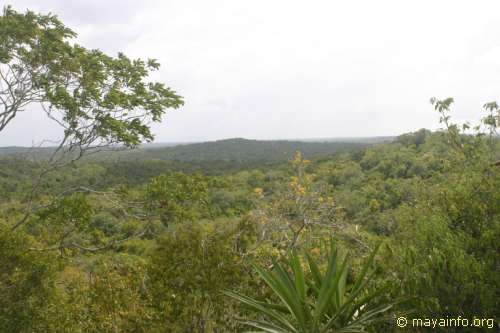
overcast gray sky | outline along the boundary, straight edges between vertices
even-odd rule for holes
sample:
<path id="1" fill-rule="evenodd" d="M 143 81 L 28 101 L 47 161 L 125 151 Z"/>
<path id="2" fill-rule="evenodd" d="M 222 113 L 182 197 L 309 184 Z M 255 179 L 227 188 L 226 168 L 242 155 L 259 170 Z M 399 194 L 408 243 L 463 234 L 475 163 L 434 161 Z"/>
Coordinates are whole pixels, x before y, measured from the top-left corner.
<path id="1" fill-rule="evenodd" d="M 28 8 L 37 11 L 54 13 L 79 34 L 78 43 L 90 48 L 99 48 L 112 55 L 121 50 L 131 57 L 157 58 L 163 67 L 153 78 L 162 81 L 185 97 L 186 105 L 181 109 L 167 113 L 164 123 L 153 126 L 157 142 L 200 141 L 234 137 L 265 139 L 395 135 L 421 128 L 438 129 L 438 116 L 429 103 L 429 97 L 456 97 L 454 112 L 458 121 L 475 121 L 481 117 L 481 107 L 485 102 L 500 99 L 500 0 L 486 1 L 434 0 L 430 1 L 382 0 L 349 1 L 237 0 L 222 1 L 184 0 L 124 0 L 120 1 L 98 0 L 8 0 L 3 2 L 21 11 Z M 45 138 L 56 139 L 59 133 L 58 127 L 44 119 L 41 111 L 34 109 L 21 115 L 0 134 L 0 145 L 30 145 Z"/>

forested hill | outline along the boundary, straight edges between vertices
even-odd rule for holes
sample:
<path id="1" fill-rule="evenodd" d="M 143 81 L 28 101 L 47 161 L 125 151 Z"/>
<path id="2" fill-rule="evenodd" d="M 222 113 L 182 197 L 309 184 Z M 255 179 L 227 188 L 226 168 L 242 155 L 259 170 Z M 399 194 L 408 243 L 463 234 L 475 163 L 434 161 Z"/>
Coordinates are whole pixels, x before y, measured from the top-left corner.
<path id="1" fill-rule="evenodd" d="M 375 138 L 326 139 L 319 141 L 257 140 L 251 140 L 238 138 L 199 143 L 179 144 L 146 144 L 135 150 L 127 150 L 107 151 L 93 155 L 89 158 L 100 160 L 124 161 L 139 160 L 160 160 L 186 162 L 194 162 L 215 161 L 239 163 L 252 162 L 257 162 L 261 163 L 286 161 L 291 159 L 296 151 L 301 151 L 306 158 L 311 158 L 330 155 L 341 152 L 345 152 L 363 148 L 371 144 L 390 140 L 390 138 Z M 4 147 L 0 147 L 0 155 L 33 154 L 40 156 L 48 156 L 51 150 L 50 148 Z"/>
<path id="2" fill-rule="evenodd" d="M 105 158 L 125 160 L 150 159 L 166 160 L 188 162 L 215 161 L 220 161 L 241 163 L 248 162 L 276 162 L 290 160 L 296 151 L 301 151 L 306 158 L 310 158 L 329 155 L 341 152 L 345 152 L 363 148 L 370 144 L 366 140 L 360 141 L 335 141 L 313 142 L 276 140 L 278 141 L 269 141 L 251 140 L 239 138 L 208 142 L 177 145 L 172 147 L 152 148 L 147 147 L 131 151 L 121 151 L 99 156 L 99 158 Z"/>

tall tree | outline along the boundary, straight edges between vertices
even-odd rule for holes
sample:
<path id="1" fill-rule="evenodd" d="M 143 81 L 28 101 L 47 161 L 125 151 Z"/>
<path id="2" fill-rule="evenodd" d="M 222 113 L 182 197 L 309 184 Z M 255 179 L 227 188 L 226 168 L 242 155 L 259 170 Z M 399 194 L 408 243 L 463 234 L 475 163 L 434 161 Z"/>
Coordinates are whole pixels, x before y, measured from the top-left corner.
<path id="1" fill-rule="evenodd" d="M 64 25 L 56 16 L 39 14 L 29 11 L 20 14 L 7 5 L 0 17 L 0 134 L 15 117 L 30 105 L 38 105 L 39 109 L 64 129 L 63 136 L 48 158 L 42 162 L 33 178 L 31 191 L 25 196 L 26 208 L 22 218 L 14 224 L 14 228 L 24 224 L 35 209 L 34 202 L 41 184 L 46 174 L 80 158 L 86 153 L 111 145 L 122 145 L 126 147 L 135 147 L 144 141 L 154 140 L 149 123 L 160 122 L 167 108 L 177 108 L 183 105 L 183 98 L 162 83 L 148 81 L 149 73 L 159 69 L 159 63 L 153 59 L 131 59 L 120 52 L 116 57 L 109 56 L 98 50 L 89 50 L 73 42 L 76 33 Z"/>
<path id="2" fill-rule="evenodd" d="M 0 18 L 0 102 L 2 106 L 0 110 L 0 131 L 4 130 L 11 121 L 30 104 L 38 104 L 50 119 L 54 120 L 64 128 L 64 137 L 60 144 L 79 152 L 87 148 L 98 145 L 119 143 L 132 147 L 137 145 L 143 140 L 152 140 L 153 136 L 148 125 L 150 121 L 159 122 L 167 108 L 177 108 L 183 104 L 182 98 L 162 83 L 147 81 L 148 75 L 159 68 L 159 64 L 154 60 L 131 59 L 120 52 L 117 57 L 111 57 L 98 50 L 90 50 L 71 42 L 77 35 L 62 23 L 56 16 L 37 14 L 31 11 L 20 13 L 6 6 Z"/>

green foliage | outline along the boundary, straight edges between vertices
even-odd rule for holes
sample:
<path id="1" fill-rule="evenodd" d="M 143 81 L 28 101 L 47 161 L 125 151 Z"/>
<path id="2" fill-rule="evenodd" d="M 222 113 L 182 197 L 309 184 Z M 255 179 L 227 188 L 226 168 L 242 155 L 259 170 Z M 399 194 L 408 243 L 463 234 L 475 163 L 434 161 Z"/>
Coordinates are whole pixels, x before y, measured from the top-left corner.
<path id="1" fill-rule="evenodd" d="M 434 133 L 424 129 L 370 146 L 365 142 L 260 142 L 241 139 L 122 152 L 110 157 L 110 151 L 43 175 L 36 193 L 30 196 L 34 178 L 49 161 L 55 149 L 40 148 L 32 159 L 23 157 L 26 150 L 19 148 L 0 148 L 0 332 L 238 332 L 244 329 L 235 319 L 242 318 L 262 329 L 281 331 L 316 332 L 327 327 L 341 331 L 349 326 L 354 331 L 368 330 L 388 332 L 398 330 L 393 323 L 376 322 L 395 299 L 403 298 L 391 311 L 423 317 L 499 318 L 500 172 L 499 108 L 496 102 L 484 104 L 485 115 L 479 126 L 453 124 L 450 115 L 453 99 L 432 100 L 445 128 Z M 7 7 L 0 19 L 0 68 L 7 78 L 22 75 L 25 93 L 39 95 L 40 101 L 25 99 L 18 103 L 45 102 L 47 114 L 66 127 L 65 138 L 77 156 L 87 145 L 120 142 L 132 147 L 152 137 L 145 122 L 133 120 L 140 115 L 159 120 L 165 108 L 179 106 L 182 100 L 168 89 L 146 82 L 148 73 L 157 68 L 157 63 L 131 60 L 122 55 L 115 58 L 71 44 L 72 33 L 53 16 L 16 12 Z M 325 261 L 318 245 L 332 237 L 352 254 L 348 260 L 332 247 Z M 373 253 L 366 263 L 361 259 L 382 239 L 387 245 L 374 260 Z M 0 118 L 0 131 L 17 111 L 8 105 Z M 298 153 L 291 163 L 279 163 L 290 158 L 297 149 L 315 160 L 307 161 Z M 20 228 L 12 230 L 28 209 L 34 209 Z M 255 279 L 248 262 L 255 262 L 260 280 Z M 242 310 L 235 299 L 247 304 L 254 311 Z M 221 290 L 234 290 L 233 298 L 222 296 Z M 65 81 L 65 77 L 80 84 L 79 88 Z M 388 285 L 383 293 L 377 293 L 378 287 Z M 15 94 L 5 97 L 10 104 Z"/>
<path id="2" fill-rule="evenodd" d="M 64 310 L 57 313 L 60 327 L 66 326 L 64 331 L 71 332 L 150 332 L 152 315 L 152 309 L 149 305 L 149 298 L 145 284 L 146 274 L 145 261 L 140 258 L 124 255 L 118 255 L 111 257 L 98 257 L 85 267 L 67 266 L 59 278 L 59 282 L 64 285 L 64 292 L 59 303 L 59 307 Z"/>
<path id="3" fill-rule="evenodd" d="M 352 286 L 362 267 L 361 256 L 381 238 L 388 244 L 380 253 L 373 284 L 391 286 L 379 298 L 387 304 L 400 297 L 406 301 L 393 307 L 396 313 L 412 313 L 421 316 L 453 316 L 498 318 L 498 257 L 500 182 L 498 168 L 498 140 L 494 136 L 465 134 L 457 124 L 460 133 L 417 131 L 400 137 L 393 142 L 371 146 L 362 151 L 341 154 L 308 162 L 301 158 L 291 164 L 260 167 L 236 172 L 232 167 L 219 169 L 217 177 L 193 173 L 199 165 L 150 160 L 121 162 L 89 160 L 75 168 L 62 169 L 48 176 L 35 203 L 40 209 L 24 227 L 12 235 L 4 228 L 3 258 L 15 264 L 5 266 L 2 289 L 6 290 L 1 329 L 40 332 L 94 332 L 133 331 L 142 332 L 241 331 L 236 318 L 261 321 L 266 318 L 257 312 L 243 312 L 233 299 L 221 296 L 220 291 L 227 289 L 275 304 L 281 300 L 254 278 L 247 264 L 250 259 L 265 267 L 285 254 L 295 235 L 300 236 L 294 246 L 308 252 L 324 275 L 327 264 L 319 255 L 318 244 L 327 237 L 333 237 L 353 254 L 346 279 L 346 289 Z M 0 187 L 5 195 L 0 198 L 0 213 L 7 228 L 18 219 L 23 207 L 18 200 L 28 187 L 36 165 L 28 161 L 10 157 L 1 160 Z M 376 324 L 368 327 L 376 331 L 391 331 L 396 327 L 391 324 Z M 293 260 L 278 264 L 294 279 Z M 306 281 L 313 282 L 311 269 L 300 264 Z M 17 288 L 20 295 L 29 295 L 26 302 L 14 303 Z M 306 282 L 307 299 L 314 299 L 313 287 Z M 112 246 L 93 254 L 92 250 L 110 242 Z M 60 196 L 69 187 L 79 190 Z M 84 191 L 85 186 L 93 187 L 96 191 Z M 284 315 L 292 323 L 294 316 Z M 61 273 L 58 264 L 65 264 Z"/>
<path id="4" fill-rule="evenodd" d="M 292 159 L 296 151 L 302 151 L 307 158 L 323 156 L 339 152 L 351 151 L 365 147 L 368 144 L 353 140 L 325 142 L 277 141 L 264 141 L 241 139 L 228 139 L 210 142 L 177 145 L 172 147 L 152 148 L 138 150 L 131 152 L 124 152 L 115 155 L 123 159 L 158 159 L 180 161 L 195 163 L 203 162 L 219 162 L 228 166 L 232 164 L 241 168 L 250 163 L 254 167 L 272 164 Z"/>
<path id="5" fill-rule="evenodd" d="M 209 207 L 207 205 L 207 193 L 208 183 L 207 179 L 200 174 L 188 175 L 179 172 L 175 172 L 153 178 L 149 183 L 146 192 L 147 192 L 148 208 L 152 211 L 160 216 L 161 221 L 165 224 L 181 221 L 192 221 L 203 216 Z"/>
<path id="6" fill-rule="evenodd" d="M 378 304 L 376 299 L 382 290 L 368 290 L 368 283 L 373 282 L 369 272 L 378 248 L 374 250 L 357 275 L 352 283 L 348 283 L 348 260 L 346 256 L 339 255 L 334 242 L 332 241 L 327 260 L 326 270 L 322 274 L 319 263 L 310 255 L 306 253 L 309 270 L 305 270 L 302 266 L 300 256 L 294 251 L 290 255 L 289 259 L 282 263 L 274 262 L 273 271 L 269 272 L 261 267 L 255 266 L 255 270 L 273 292 L 279 303 L 264 302 L 233 292 L 226 292 L 226 294 L 240 301 L 245 305 L 260 313 L 266 319 L 245 321 L 245 324 L 266 332 L 365 332 L 366 328 L 373 324 L 388 319 L 381 315 L 385 313 L 391 308 L 392 304 Z"/>
<path id="7" fill-rule="evenodd" d="M 421 213 L 424 207 L 420 206 L 415 209 L 408 207 L 400 209 L 398 216 L 400 224 L 393 238 L 393 253 L 387 256 L 388 271 L 396 272 L 400 280 L 400 284 L 396 292 L 407 296 L 408 300 L 401 310 L 412 310 L 420 316 L 455 316 L 460 315 L 466 317 L 480 316 L 486 318 L 498 316 L 498 297 L 491 290 L 496 290 L 499 282 L 495 266 L 491 266 L 491 260 L 495 261 L 494 257 L 474 256 L 465 244 L 471 240 L 467 235 L 453 231 L 445 219 L 435 212 L 427 213 Z M 417 208 L 420 215 L 415 215 Z"/>
<path id="8" fill-rule="evenodd" d="M 149 285 L 157 315 L 156 321 L 160 327 L 168 327 L 168 332 L 216 332 L 234 329 L 235 324 L 234 319 L 236 312 L 233 304 L 226 302 L 221 292 L 222 289 L 233 288 L 243 285 L 247 278 L 240 256 L 235 247 L 235 228 L 230 224 L 201 224 L 185 223 L 174 227 L 171 233 L 161 238 L 158 242 L 158 246 L 151 255 L 151 263 L 148 271 L 149 279 Z"/>
<path id="9" fill-rule="evenodd" d="M 350 286 L 363 267 L 360 258 L 378 239 L 385 239 L 389 247 L 381 252 L 377 264 L 379 271 L 373 281 L 377 286 L 387 283 L 392 287 L 379 297 L 388 303 L 401 296 L 406 301 L 393 307 L 397 313 L 411 312 L 423 316 L 473 316 L 498 317 L 498 286 L 499 190 L 500 180 L 497 166 L 498 140 L 487 135 L 468 137 L 459 132 L 460 146 L 451 145 L 453 132 L 429 133 L 421 131 L 400 137 L 394 142 L 369 147 L 363 151 L 337 155 L 310 162 L 299 159 L 291 164 L 239 171 L 229 168 L 217 176 L 191 175 L 185 165 L 150 161 L 116 163 L 112 162 L 88 161 L 73 169 L 60 170 L 50 175 L 37 204 L 43 207 L 17 235 L 23 241 L 9 252 L 17 258 L 28 258 L 24 270 L 26 275 L 39 264 L 53 272 L 39 277 L 46 288 L 39 288 L 47 302 L 45 309 L 35 300 L 20 310 L 15 303 L 5 303 L 3 325 L 26 327 L 35 332 L 140 331 L 146 332 L 231 331 L 242 330 L 235 318 L 262 321 L 262 315 L 240 310 L 235 301 L 220 294 L 225 288 L 275 303 L 280 300 L 253 278 L 247 264 L 249 258 L 266 268 L 272 258 L 279 259 L 293 241 L 294 230 L 300 237 L 296 245 L 318 260 L 320 240 L 332 236 L 353 254 L 345 285 Z M 7 195 L 1 198 L 0 211 L 7 225 L 19 215 L 19 193 L 28 188 L 33 165 L 23 159 L 3 159 L 1 186 Z M 139 234 L 148 229 L 144 237 L 117 243 L 99 257 L 84 249 L 59 252 L 61 244 L 70 248 L 73 243 L 92 247 Z M 102 192 L 85 192 L 58 197 L 67 184 L 97 186 Z M 72 258 L 61 274 L 57 272 L 54 252 L 46 251 L 47 247 Z M 394 324 L 369 326 L 378 331 L 392 331 Z M 9 321 L 12 314 L 36 318 L 36 322 L 13 316 L 20 324 Z M 471 145 L 478 148 L 472 155 L 461 151 L 462 145 L 469 151 Z M 21 278 L 13 288 L 25 288 L 27 282 Z M 305 279 L 312 281 L 311 270 L 303 268 Z M 125 262 L 117 259 L 123 255 L 136 259 Z M 312 286 L 306 284 L 309 297 L 314 298 Z M 326 263 L 319 258 L 320 272 Z M 307 221 L 307 226 L 299 230 L 302 221 Z M 6 299 L 13 299 L 15 294 L 7 294 Z M 173 172 L 177 167 L 186 172 Z"/>
<path id="10" fill-rule="evenodd" d="M 45 325 L 51 320 L 47 306 L 54 299 L 55 285 L 55 279 L 59 264 L 58 260 L 48 253 L 32 252 L 25 250 L 34 243 L 24 234 L 10 232 L 9 227 L 0 221 L 0 256 L 1 260 L 0 271 L 0 332 L 46 332 Z"/>
<path id="11" fill-rule="evenodd" d="M 131 147 L 136 146 L 143 140 L 152 140 L 153 136 L 148 125 L 148 121 L 159 121 L 167 108 L 177 108 L 183 104 L 182 98 L 162 83 L 145 81 L 150 72 L 159 69 L 159 64 L 154 60 L 130 59 L 121 53 L 115 58 L 107 55 L 98 50 L 89 50 L 70 41 L 77 34 L 65 26 L 56 16 L 37 14 L 33 12 L 19 13 L 9 7 L 5 7 L 0 18 L 0 68 L 2 85 L 8 88 L 0 92 L 1 100 L 5 110 L 0 115 L 0 132 L 29 103 L 41 103 L 48 117 L 58 122 L 64 129 L 64 142 L 79 155 L 83 148 L 93 145 L 120 143 Z"/>

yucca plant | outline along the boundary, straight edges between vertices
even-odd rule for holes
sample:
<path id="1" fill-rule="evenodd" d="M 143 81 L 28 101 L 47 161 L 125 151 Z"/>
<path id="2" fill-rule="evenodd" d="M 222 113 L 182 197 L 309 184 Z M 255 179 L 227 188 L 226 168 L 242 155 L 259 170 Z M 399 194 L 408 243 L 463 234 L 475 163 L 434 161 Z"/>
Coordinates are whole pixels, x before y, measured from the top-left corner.
<path id="1" fill-rule="evenodd" d="M 348 267 L 348 256 L 338 254 L 336 244 L 332 240 L 328 257 L 328 264 L 323 274 L 318 264 L 309 254 L 305 253 L 309 270 L 303 268 L 298 254 L 294 251 L 290 253 L 289 258 L 281 263 L 275 262 L 271 271 L 255 266 L 257 273 L 271 289 L 280 302 L 276 304 L 269 301 L 261 301 L 230 291 L 225 291 L 226 295 L 233 297 L 260 314 L 261 320 L 242 320 L 241 322 L 265 332 L 279 333 L 288 332 L 304 333 L 337 332 L 366 332 L 366 328 L 375 323 L 389 319 L 387 313 L 393 304 L 380 304 L 377 299 L 384 289 L 370 290 L 369 285 L 373 278 L 373 274 L 369 273 L 376 253 L 380 245 L 375 249 L 364 263 L 353 283 L 347 283 Z"/>

